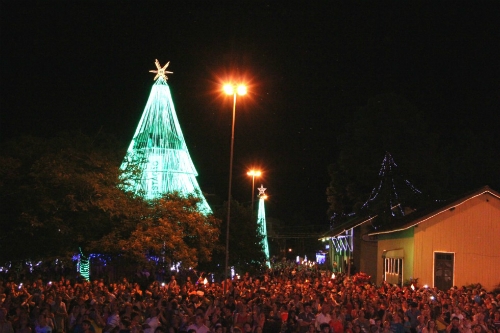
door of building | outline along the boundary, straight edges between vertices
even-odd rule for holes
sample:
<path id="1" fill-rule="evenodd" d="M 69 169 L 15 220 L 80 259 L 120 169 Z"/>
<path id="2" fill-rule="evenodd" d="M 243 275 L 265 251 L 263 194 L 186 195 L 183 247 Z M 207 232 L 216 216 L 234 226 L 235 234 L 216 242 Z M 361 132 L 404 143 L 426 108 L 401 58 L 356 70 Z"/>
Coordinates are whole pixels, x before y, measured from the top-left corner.
<path id="1" fill-rule="evenodd" d="M 434 265 L 434 286 L 440 290 L 449 290 L 453 286 L 454 276 L 454 253 L 435 252 Z"/>

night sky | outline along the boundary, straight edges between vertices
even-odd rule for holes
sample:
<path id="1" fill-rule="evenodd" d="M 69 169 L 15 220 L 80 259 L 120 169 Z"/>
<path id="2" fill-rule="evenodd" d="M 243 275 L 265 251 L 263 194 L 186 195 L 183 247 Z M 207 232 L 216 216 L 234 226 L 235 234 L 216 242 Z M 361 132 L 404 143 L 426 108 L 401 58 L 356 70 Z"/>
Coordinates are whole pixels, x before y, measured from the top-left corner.
<path id="1" fill-rule="evenodd" d="M 260 167 L 265 173 L 262 182 L 268 190 L 268 216 L 286 220 L 298 216 L 315 225 L 327 223 L 325 190 L 329 182 L 327 168 L 339 151 L 336 136 L 353 111 L 367 104 L 367 100 L 379 94 L 393 93 L 402 96 L 426 114 L 434 129 L 446 131 L 448 126 L 465 126 L 498 146 L 500 139 L 500 6 L 494 2 L 429 2 L 406 4 L 385 1 L 361 5 L 330 5 L 330 1 L 306 2 L 290 1 L 247 2 L 188 1 L 2 1 L 0 30 L 1 101 L 0 136 L 2 141 L 21 134 L 48 135 L 61 130 L 81 130 L 91 135 L 102 131 L 116 135 L 124 147 L 128 146 L 140 118 L 153 83 L 154 59 L 163 64 L 170 60 L 169 83 L 177 113 L 191 156 L 199 172 L 198 180 L 203 190 L 227 199 L 232 100 L 220 94 L 220 83 L 231 75 L 249 83 L 249 95 L 237 101 L 233 181 L 233 198 L 247 204 L 251 198 L 251 181 L 245 172 L 252 166 Z"/>

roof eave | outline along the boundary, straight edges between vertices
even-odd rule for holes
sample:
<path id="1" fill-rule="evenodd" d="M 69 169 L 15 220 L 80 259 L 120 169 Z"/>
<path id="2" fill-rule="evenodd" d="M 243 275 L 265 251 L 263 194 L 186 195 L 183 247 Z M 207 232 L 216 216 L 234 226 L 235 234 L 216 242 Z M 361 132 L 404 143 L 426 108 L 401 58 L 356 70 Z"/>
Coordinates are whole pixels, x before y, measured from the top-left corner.
<path id="1" fill-rule="evenodd" d="M 488 193 L 497 198 L 500 199 L 500 193 L 493 190 L 487 186 L 486 186 L 464 197 L 444 206 L 444 207 L 437 210 L 414 220 L 399 228 L 377 232 L 369 233 L 368 236 L 374 236 L 384 234 L 388 234 L 401 231 L 407 230 L 415 226 L 447 211 L 451 209 L 461 205 L 483 194 Z"/>

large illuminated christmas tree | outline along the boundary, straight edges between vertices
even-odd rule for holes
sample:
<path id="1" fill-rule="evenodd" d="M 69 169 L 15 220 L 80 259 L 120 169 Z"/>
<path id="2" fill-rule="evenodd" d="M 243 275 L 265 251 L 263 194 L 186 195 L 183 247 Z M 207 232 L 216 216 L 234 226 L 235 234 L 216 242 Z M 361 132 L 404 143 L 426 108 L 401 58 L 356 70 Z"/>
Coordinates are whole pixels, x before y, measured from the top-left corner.
<path id="1" fill-rule="evenodd" d="M 270 258 L 268 241 L 267 232 L 266 219 L 264 201 L 267 197 L 264 193 L 266 189 L 261 184 L 261 188 L 257 188 L 259 191 L 259 199 L 258 214 L 257 221 L 260 234 L 263 236 L 262 243 L 266 259 L 266 264 L 270 269 Z"/>
<path id="2" fill-rule="evenodd" d="M 151 92 L 141 118 L 121 167 L 125 171 L 130 162 L 138 163 L 139 175 L 132 176 L 129 185 L 133 191 L 142 195 L 147 199 L 157 198 L 167 193 L 177 192 L 182 195 L 192 194 L 200 198 L 199 208 L 205 215 L 212 212 L 202 193 L 196 180 L 197 172 L 189 154 L 176 113 L 167 80 L 167 74 L 173 73 L 166 70 L 169 63 L 162 67 L 156 59 L 156 70 L 149 71 L 156 74 Z"/>

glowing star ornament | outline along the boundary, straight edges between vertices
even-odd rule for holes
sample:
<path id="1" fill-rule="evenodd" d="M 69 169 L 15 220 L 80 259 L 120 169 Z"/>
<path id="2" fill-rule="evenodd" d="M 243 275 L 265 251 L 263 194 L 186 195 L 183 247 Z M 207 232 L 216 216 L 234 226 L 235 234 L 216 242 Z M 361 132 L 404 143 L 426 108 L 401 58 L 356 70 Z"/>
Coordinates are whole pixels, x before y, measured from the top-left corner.
<path id="1" fill-rule="evenodd" d="M 155 59 L 155 64 L 157 68 L 157 70 L 151 70 L 148 72 L 155 73 L 156 73 L 156 76 L 154 78 L 155 82 L 159 77 L 163 77 L 166 80 L 168 80 L 167 76 L 165 75 L 169 74 L 173 74 L 173 72 L 168 71 L 165 69 L 169 66 L 169 62 L 167 62 L 165 66 L 162 67 L 157 59 Z"/>
<path id="2" fill-rule="evenodd" d="M 257 189 L 259 192 L 259 196 L 265 195 L 265 193 L 264 193 L 267 189 L 268 188 L 263 188 L 263 184 L 262 183 L 260 188 L 257 188 Z"/>

